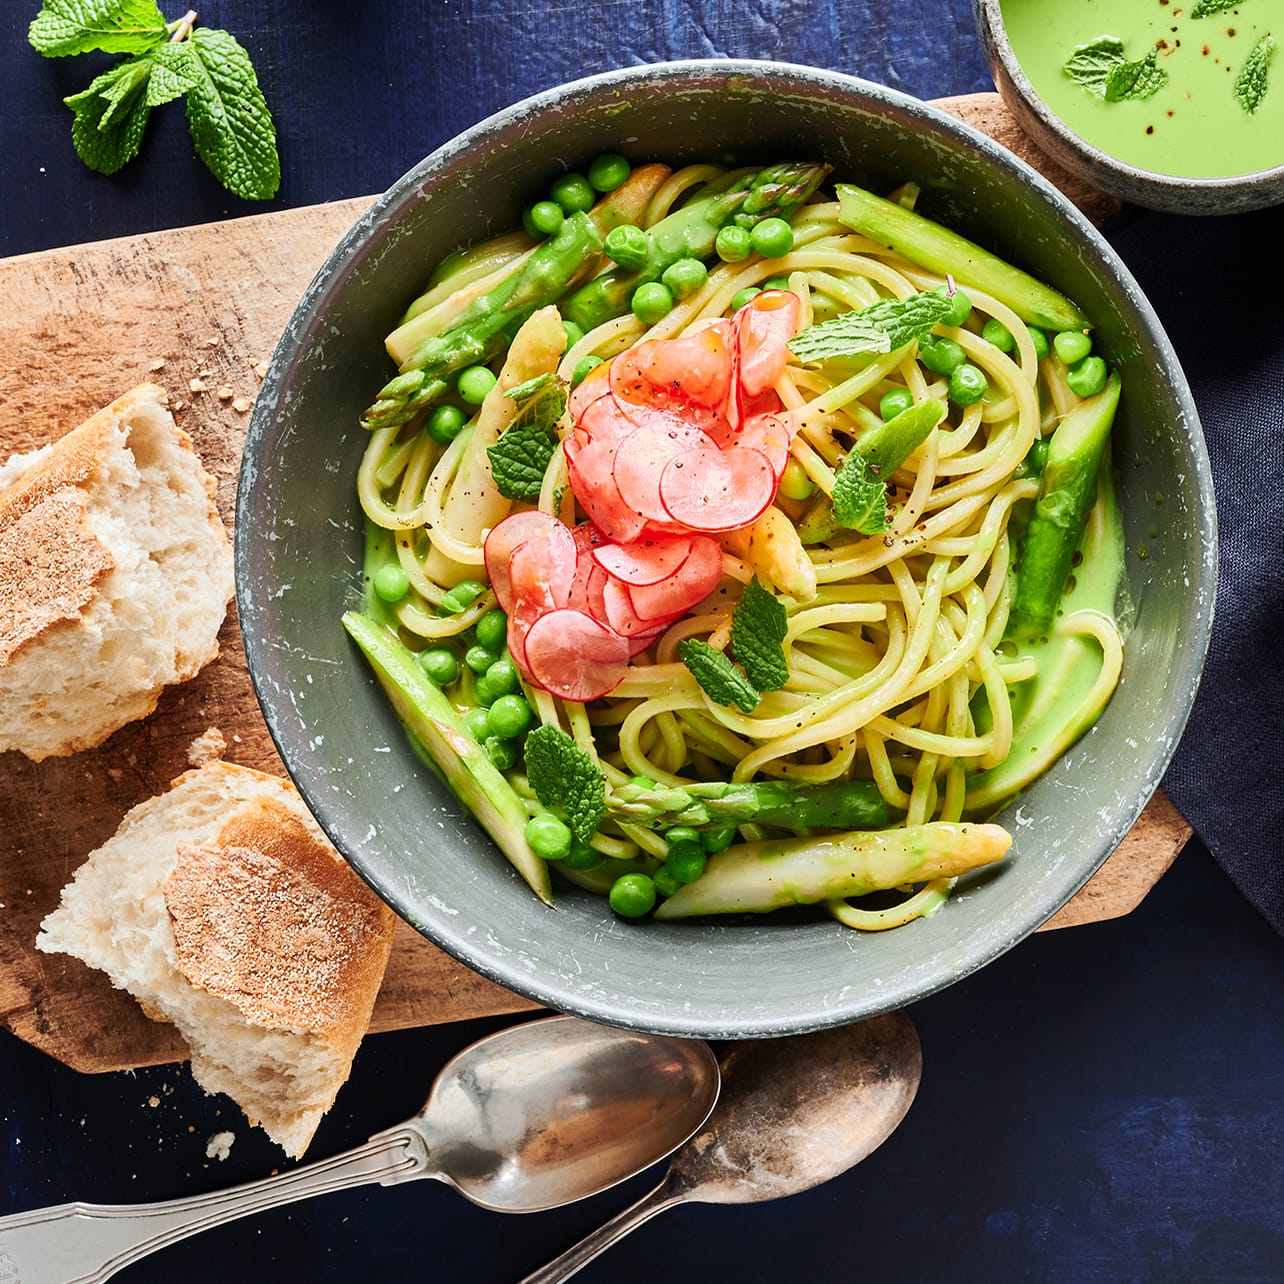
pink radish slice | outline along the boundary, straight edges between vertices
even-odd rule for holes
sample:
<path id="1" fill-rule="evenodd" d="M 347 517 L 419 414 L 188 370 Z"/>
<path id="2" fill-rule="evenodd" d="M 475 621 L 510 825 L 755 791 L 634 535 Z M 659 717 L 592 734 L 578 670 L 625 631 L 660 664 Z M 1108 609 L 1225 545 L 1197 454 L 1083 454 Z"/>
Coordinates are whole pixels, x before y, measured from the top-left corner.
<path id="1" fill-rule="evenodd" d="M 711 443 L 673 458 L 665 469 L 660 480 L 661 501 L 672 519 L 694 530 L 716 532 L 738 529 L 750 524 L 772 503 L 777 487 L 777 478 L 767 457 L 755 449 L 734 449 L 719 451 Z"/>
<path id="2" fill-rule="evenodd" d="M 695 535 L 692 539 L 692 552 L 680 571 L 665 581 L 651 586 L 630 586 L 627 593 L 635 612 L 642 620 L 672 619 L 685 613 L 711 593 L 716 587 L 721 577 L 723 565 L 722 550 L 717 541 L 707 536 Z"/>
<path id="3" fill-rule="evenodd" d="M 639 427 L 620 443 L 615 453 L 613 474 L 616 486 L 625 504 L 648 520 L 662 522 L 670 519 L 660 497 L 660 479 L 665 469 L 674 457 L 708 442 L 708 438 L 697 428 L 689 426 L 672 413 L 651 411 L 647 426 Z"/>
<path id="4" fill-rule="evenodd" d="M 574 537 L 566 526 L 554 519 L 554 524 L 519 545 L 510 555 L 508 569 L 514 602 L 542 602 L 549 608 L 565 606 L 576 574 L 578 551 Z"/>
<path id="5" fill-rule="evenodd" d="M 558 519 L 540 510 L 530 510 L 513 514 L 505 518 L 490 530 L 484 542 L 484 555 L 487 574 L 500 606 L 506 611 L 510 610 L 513 597 L 509 572 L 509 559 L 517 547 L 540 534 L 546 534 L 550 526 L 563 526 Z"/>
<path id="6" fill-rule="evenodd" d="M 594 550 L 593 555 L 600 566 L 613 577 L 629 585 L 651 585 L 661 582 L 678 571 L 691 553 L 691 539 L 682 535 L 674 537 L 657 537 L 643 538 L 627 544 L 605 543 Z"/>
<path id="7" fill-rule="evenodd" d="M 732 321 L 736 359 L 736 375 L 742 391 L 752 397 L 773 386 L 785 369 L 789 358 L 788 342 L 796 332 L 800 307 L 799 297 L 787 290 L 767 290 L 756 296 L 736 313 Z"/>
<path id="8" fill-rule="evenodd" d="M 568 472 L 572 490 L 581 507 L 593 523 L 609 538 L 626 541 L 636 538 L 646 526 L 647 518 L 629 506 L 621 497 L 614 479 L 614 468 L 618 441 L 603 438 L 590 442 L 586 447 L 567 450 Z"/>
<path id="9" fill-rule="evenodd" d="M 596 563 L 592 556 L 586 553 L 581 553 L 575 577 L 565 605 L 582 611 L 600 621 L 606 621 L 606 612 L 604 598 L 605 590 L 610 578 L 606 571 Z"/>
<path id="10" fill-rule="evenodd" d="M 534 681 L 556 696 L 579 702 L 585 702 L 605 696 L 618 685 L 626 672 L 630 654 L 627 640 L 581 611 L 566 608 L 544 613 L 530 628 L 525 637 L 526 668 Z"/>
<path id="11" fill-rule="evenodd" d="M 722 407 L 730 390 L 732 378 L 732 339 L 730 323 L 719 320 L 697 333 L 670 340 L 650 340 L 627 350 L 612 362 L 611 389 L 628 414 L 628 406 L 683 407 L 684 418 L 694 422 L 703 422 Z"/>
<path id="12" fill-rule="evenodd" d="M 667 621 L 659 625 L 629 638 L 629 646 L 630 658 L 635 657 L 644 651 L 664 634 L 671 625 Z"/>
<path id="13" fill-rule="evenodd" d="M 636 639 L 667 627 L 676 617 L 679 612 L 666 612 L 657 616 L 643 617 L 634 604 L 634 590 L 620 582 L 609 578 L 604 588 L 604 622 L 616 633 L 629 639 Z"/>
<path id="14" fill-rule="evenodd" d="M 573 418 L 578 419 L 590 403 L 607 392 L 609 387 L 609 363 L 604 363 L 593 368 L 571 392 L 568 401 L 568 408 Z"/>

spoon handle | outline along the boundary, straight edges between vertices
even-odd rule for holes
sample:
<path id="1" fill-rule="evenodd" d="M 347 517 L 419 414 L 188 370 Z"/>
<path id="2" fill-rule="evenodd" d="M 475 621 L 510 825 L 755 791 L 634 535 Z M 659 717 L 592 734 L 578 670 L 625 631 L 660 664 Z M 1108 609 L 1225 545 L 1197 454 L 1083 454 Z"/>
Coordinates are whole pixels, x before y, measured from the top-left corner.
<path id="1" fill-rule="evenodd" d="M 672 1193 L 667 1176 L 656 1188 L 541 1268 L 524 1278 L 519 1284 L 553 1284 L 567 1279 L 623 1237 L 648 1220 L 671 1206 L 683 1202 L 684 1195 Z"/>
<path id="2" fill-rule="evenodd" d="M 391 1129 L 346 1152 L 269 1178 L 202 1195 L 146 1204 L 108 1205 L 75 1202 L 0 1218 L 0 1280 L 14 1284 L 99 1284 L 145 1255 L 205 1229 L 270 1207 L 353 1186 L 426 1175 L 427 1153 L 419 1134 L 409 1129 Z"/>

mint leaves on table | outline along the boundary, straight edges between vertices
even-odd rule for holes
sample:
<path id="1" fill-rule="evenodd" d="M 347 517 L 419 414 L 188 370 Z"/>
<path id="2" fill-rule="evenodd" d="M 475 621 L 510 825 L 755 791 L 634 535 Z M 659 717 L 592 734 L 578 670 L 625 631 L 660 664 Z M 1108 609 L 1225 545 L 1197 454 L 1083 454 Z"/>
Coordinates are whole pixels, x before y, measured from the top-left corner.
<path id="1" fill-rule="evenodd" d="M 487 448 L 493 480 L 501 495 L 511 499 L 533 500 L 539 497 L 545 473 L 557 446 L 557 426 L 566 408 L 568 399 L 566 384 L 551 373 L 544 373 L 509 390 L 504 395 L 520 403 L 515 417 L 494 446 Z"/>
<path id="2" fill-rule="evenodd" d="M 1090 93 L 1109 102 L 1145 99 L 1157 92 L 1168 80 L 1168 73 L 1158 66 L 1158 48 L 1152 48 L 1145 57 L 1131 62 L 1127 59 L 1122 41 L 1112 36 L 1102 36 L 1086 44 L 1076 47 L 1063 67 L 1066 74 Z"/>
<path id="3" fill-rule="evenodd" d="M 268 199 L 280 188 L 280 169 L 275 128 L 248 53 L 230 33 L 210 28 L 197 28 L 195 11 L 168 23 L 153 0 L 43 0 L 41 11 L 29 26 L 29 43 L 45 57 L 62 57 L 96 50 L 130 55 L 94 79 L 86 89 L 64 100 L 73 111 L 72 136 L 74 148 L 89 168 L 105 174 L 115 173 L 138 153 L 151 108 L 185 96 L 188 126 L 198 156 L 229 191 L 246 199 Z"/>
<path id="4" fill-rule="evenodd" d="M 1255 44 L 1234 83 L 1233 92 L 1241 107 L 1250 115 L 1255 113 L 1267 89 L 1267 74 L 1276 43 L 1272 35 L 1266 34 Z"/>
<path id="5" fill-rule="evenodd" d="M 745 588 L 732 613 L 731 648 L 740 668 L 723 652 L 700 639 L 688 638 L 678 644 L 678 655 L 707 695 L 716 703 L 736 706 L 748 714 L 756 708 L 763 692 L 784 687 L 790 673 L 782 643 L 787 633 L 787 617 L 784 605 L 754 577 Z"/>

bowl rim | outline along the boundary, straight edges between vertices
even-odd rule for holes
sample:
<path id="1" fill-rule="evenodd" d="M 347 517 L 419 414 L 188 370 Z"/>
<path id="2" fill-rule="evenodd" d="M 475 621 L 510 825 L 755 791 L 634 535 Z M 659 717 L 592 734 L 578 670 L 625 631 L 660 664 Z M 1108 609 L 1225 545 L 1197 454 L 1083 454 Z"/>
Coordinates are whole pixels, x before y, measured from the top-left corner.
<path id="1" fill-rule="evenodd" d="M 843 73 L 795 64 L 745 59 L 686 59 L 634 66 L 583 77 L 521 99 L 485 118 L 432 151 L 380 195 L 335 246 L 300 299 L 273 354 L 247 433 L 237 495 L 237 530 L 244 529 L 258 475 L 257 456 L 272 420 L 279 414 L 280 395 L 301 335 L 323 310 L 349 259 L 438 172 L 483 140 L 528 116 L 585 96 L 661 78 L 676 83 L 748 76 L 770 81 L 769 89 L 853 94 L 864 103 L 889 106 L 1013 172 L 1090 244 L 1099 268 L 1126 292 L 1165 366 L 1178 375 L 1173 383 L 1196 468 L 1205 550 L 1192 593 L 1191 639 L 1172 682 L 1187 693 L 1166 724 L 1169 732 L 1153 749 L 1128 806 L 1120 806 L 1097 861 L 1078 870 L 1063 904 L 1088 881 L 1130 829 L 1160 783 L 1191 711 L 1210 640 L 1216 581 L 1216 516 L 1206 450 L 1195 404 L 1170 340 L 1131 273 L 1101 234 L 1049 180 L 993 139 L 931 104 L 891 88 Z M 391 893 L 368 868 L 344 854 L 364 880 L 423 936 L 481 975 L 547 1008 L 592 1020 L 678 1036 L 707 1038 L 774 1037 L 858 1020 L 922 999 L 985 966 L 1039 927 L 1048 915 L 1010 919 L 974 945 L 966 960 L 943 961 L 927 983 L 907 987 L 897 977 L 872 1002 L 869 995 L 853 995 L 853 1003 L 747 1018 L 711 1012 L 696 1002 L 643 1013 L 621 1011 L 619 1002 L 501 964 L 487 947 L 442 916 Z M 272 647 L 257 626 L 248 544 L 237 540 L 235 561 L 239 623 L 253 685 L 274 744 L 304 801 L 340 852 L 344 851 L 331 810 L 293 759 L 296 740 L 268 690 Z"/>
<path id="2" fill-rule="evenodd" d="M 1001 0 L 972 0 L 983 44 L 991 46 L 1010 86 L 1023 105 L 1072 157 L 1088 168 L 1094 181 L 1123 188 L 1143 184 L 1170 201 L 1164 208 L 1180 208 L 1180 197 L 1194 193 L 1209 198 L 1221 194 L 1238 194 L 1279 185 L 1279 194 L 1274 203 L 1284 203 L 1284 162 L 1269 168 L 1222 176 L 1187 177 L 1153 170 L 1123 160 L 1075 132 L 1048 106 L 1025 71 L 1012 46 L 1002 14 Z M 1004 85 L 998 84 L 1001 95 Z"/>

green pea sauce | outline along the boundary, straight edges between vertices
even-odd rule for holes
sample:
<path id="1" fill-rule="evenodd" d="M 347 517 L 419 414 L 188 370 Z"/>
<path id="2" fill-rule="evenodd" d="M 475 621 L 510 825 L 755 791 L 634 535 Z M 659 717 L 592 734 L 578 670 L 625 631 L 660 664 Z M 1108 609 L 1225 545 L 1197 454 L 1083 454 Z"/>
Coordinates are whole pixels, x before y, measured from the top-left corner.
<path id="1" fill-rule="evenodd" d="M 1268 71 L 1266 90 L 1254 112 L 1248 112 L 1235 97 L 1234 85 L 1259 40 L 1270 33 L 1284 45 L 1284 4 L 1279 0 L 1245 0 L 1227 11 L 1193 19 L 1194 0 L 1001 0 L 1002 17 L 1015 55 L 1046 106 L 1074 132 L 1108 154 L 1154 172 L 1191 178 L 1229 177 L 1284 165 L 1284 54 L 1278 49 Z M 1076 48 L 1110 35 L 1123 42 L 1127 60 L 1139 60 L 1157 48 L 1157 66 L 1167 73 L 1167 82 L 1149 98 L 1107 102 L 1067 76 L 1063 67 Z"/>

